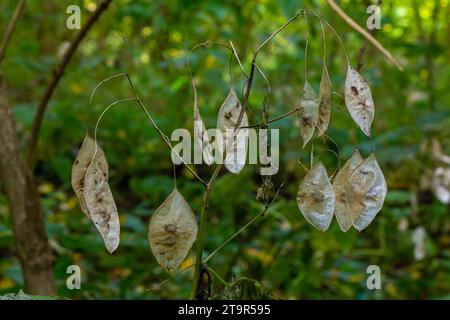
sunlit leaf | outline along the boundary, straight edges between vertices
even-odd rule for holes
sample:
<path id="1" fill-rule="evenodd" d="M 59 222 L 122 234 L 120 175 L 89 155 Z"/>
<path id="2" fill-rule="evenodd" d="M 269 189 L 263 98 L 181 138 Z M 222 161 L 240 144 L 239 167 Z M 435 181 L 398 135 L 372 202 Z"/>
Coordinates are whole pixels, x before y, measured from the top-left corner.
<path id="1" fill-rule="evenodd" d="M 171 270 L 177 268 L 185 258 L 196 238 L 198 229 L 197 222 L 194 213 L 187 202 L 178 190 L 176 187 L 159 208 L 156 210 L 150 219 L 148 227 L 148 238 L 151 250 L 158 262 L 164 269 Z"/>
<path id="2" fill-rule="evenodd" d="M 301 212 L 307 221 L 320 231 L 327 231 L 332 220 L 334 209 L 335 197 L 332 186 L 329 179 L 325 168 L 321 162 L 320 162 L 307 172 L 302 182 L 300 183 L 297 194 L 297 204 Z"/>
<path id="3" fill-rule="evenodd" d="M 354 227 L 360 231 L 367 227 L 373 220 L 377 214 L 382 208 L 387 191 L 387 187 L 385 179 L 376 159 L 373 153 L 359 165 L 349 177 L 346 191 L 347 207 L 351 215 Z"/>
<path id="4" fill-rule="evenodd" d="M 321 77 L 319 96 L 319 115 L 318 126 L 319 136 L 325 133 L 328 127 L 330 121 L 332 92 L 331 83 L 326 65 L 323 65 L 322 78 Z"/>
<path id="5" fill-rule="evenodd" d="M 81 209 L 86 216 L 90 219 L 90 215 L 86 207 L 84 196 L 84 182 L 87 170 L 91 162 L 94 155 L 95 149 L 95 143 L 93 139 L 86 133 L 84 140 L 76 158 L 72 166 L 71 179 L 72 187 L 80 203 Z M 106 158 L 102 149 L 97 144 L 97 151 L 95 157 L 95 161 L 99 163 L 101 169 L 106 175 L 106 180 L 108 177 L 108 163 Z"/>
<path id="6" fill-rule="evenodd" d="M 352 218 L 346 204 L 346 186 L 350 176 L 355 169 L 364 161 L 358 149 L 356 149 L 351 157 L 340 170 L 336 175 L 333 181 L 333 188 L 335 195 L 335 215 L 341 230 L 345 232 L 349 230 L 352 225 Z"/>
<path id="7" fill-rule="evenodd" d="M 317 96 L 312 87 L 306 80 L 303 91 L 303 96 L 300 103 L 299 120 L 300 132 L 302 139 L 303 143 L 303 147 L 307 146 L 306 145 L 314 135 L 315 127 L 317 126 L 319 118 L 319 109 Z"/>
<path id="8" fill-rule="evenodd" d="M 220 109 L 218 114 L 217 127 L 222 133 L 224 137 L 225 165 L 228 170 L 233 173 L 239 173 L 245 165 L 247 150 L 248 129 L 245 128 L 237 130 L 236 134 L 234 129 L 238 121 L 242 106 L 233 88 L 231 89 Z M 241 127 L 248 126 L 248 119 L 244 110 L 240 126 Z"/>
<path id="9" fill-rule="evenodd" d="M 87 208 L 93 222 L 103 238 L 107 250 L 111 253 L 117 249 L 120 239 L 120 224 L 117 210 L 112 193 L 108 184 L 107 173 L 102 171 L 102 163 L 98 160 L 96 160 L 90 164 L 85 176 L 84 185 L 84 196 Z"/>
<path id="10" fill-rule="evenodd" d="M 358 72 L 349 65 L 348 68 L 345 83 L 345 102 L 348 110 L 351 116 L 365 134 L 370 137 L 371 133 L 371 126 L 374 116 L 374 104 L 371 92 L 367 82 Z"/>

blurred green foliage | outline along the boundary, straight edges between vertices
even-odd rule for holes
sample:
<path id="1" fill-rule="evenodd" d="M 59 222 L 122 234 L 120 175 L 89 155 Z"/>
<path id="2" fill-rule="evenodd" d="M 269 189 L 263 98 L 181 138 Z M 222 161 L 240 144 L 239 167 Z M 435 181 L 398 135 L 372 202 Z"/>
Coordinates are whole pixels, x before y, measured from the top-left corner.
<path id="1" fill-rule="evenodd" d="M 102 109 L 113 101 L 132 96 L 125 79 L 114 79 L 97 92 L 93 105 L 89 105 L 90 91 L 103 79 L 121 72 L 130 73 L 141 96 L 163 131 L 167 133 L 182 126 L 192 132 L 193 94 L 187 71 L 186 56 L 192 46 L 207 40 L 234 43 L 247 70 L 253 49 L 300 8 L 310 8 L 322 15 L 340 33 L 353 65 L 365 40 L 340 20 L 323 1 L 263 0 L 187 1 L 116 0 L 84 40 L 67 70 L 48 107 L 40 140 L 37 175 L 48 235 L 56 257 L 55 268 L 58 284 L 58 296 L 79 299 L 101 298 L 146 299 L 187 298 L 193 270 L 186 271 L 157 290 L 149 290 L 168 277 L 152 256 L 147 242 L 146 227 L 149 218 L 173 188 L 170 153 L 142 112 L 131 102 L 113 107 L 101 122 L 98 137 L 110 163 L 110 184 L 119 209 L 122 230 L 120 247 L 113 255 L 109 255 L 94 227 L 81 212 L 70 185 L 70 167 L 87 129 L 92 129 Z M 266 215 L 225 247 L 211 260 L 210 265 L 229 283 L 236 277 L 254 278 L 277 297 L 288 299 L 353 299 L 450 298 L 450 235 L 449 206 L 442 205 L 426 190 L 420 189 L 420 179 L 434 166 L 425 145 L 431 137 L 437 138 L 449 155 L 450 97 L 449 1 L 441 0 L 438 18 L 433 17 L 433 6 L 437 1 L 420 2 L 417 10 L 408 2 L 382 2 L 382 28 L 374 35 L 405 64 L 405 72 L 399 71 L 371 46 L 367 47 L 362 74 L 370 83 L 376 106 L 376 114 L 373 126 L 373 147 L 386 177 L 389 191 L 384 207 L 370 226 L 360 234 L 355 229 L 343 234 L 334 220 L 329 231 L 321 233 L 307 223 L 296 206 L 295 193 L 305 170 L 296 161 L 308 163 L 310 150 L 302 150 L 295 121 L 290 117 L 276 124 L 280 128 L 281 150 L 280 172 L 273 179 L 276 186 L 286 182 L 278 199 Z M 63 0 L 59 1 L 29 1 L 12 40 L 3 67 L 22 141 L 27 142 L 36 106 L 58 58 L 66 44 L 77 32 L 65 29 L 66 7 L 75 3 L 82 7 L 82 24 L 95 8 L 95 1 Z M 303 83 L 304 48 L 307 32 L 304 21 L 299 19 L 271 42 L 260 54 L 258 63 L 271 83 L 270 106 L 271 117 L 287 112 L 299 97 Z M 205 255 L 213 250 L 262 209 L 256 198 L 256 191 L 261 182 L 256 166 L 248 166 L 240 175 L 222 174 L 214 185 L 209 211 Z M 229 53 L 216 46 L 194 51 L 191 61 L 199 95 L 199 104 L 206 127 L 214 127 L 218 110 L 230 86 Z M 14 252 L 14 240 L 5 196 L 0 191 L 0 294 L 19 291 L 24 285 Z M 329 135 L 338 143 L 343 162 L 349 157 L 356 141 L 366 157 L 370 152 L 370 142 L 362 135 L 348 116 L 341 98 L 335 96 Z M 309 17 L 310 45 L 308 52 L 308 80 L 317 90 L 322 70 L 322 43 L 320 23 Z M 342 95 L 346 64 L 342 48 L 327 30 L 328 66 L 334 90 Z M 200 211 L 202 188 L 183 167 L 177 167 L 178 186 L 196 213 Z M 266 86 L 261 77 L 257 77 L 250 100 L 251 122 L 259 122 Z M 323 160 L 331 174 L 337 166 L 336 157 L 326 149 L 338 150 L 332 142 L 315 139 L 316 158 Z M 339 2 L 343 9 L 359 23 L 365 27 L 367 2 L 346 0 Z M 82 290 L 66 289 L 66 267 L 77 263 L 82 269 Z M 369 291 L 366 286 L 366 267 L 379 264 L 382 274 L 382 290 Z M 425 228 L 425 258 L 415 260 L 412 234 L 417 227 Z M 0 5 L 0 31 L 4 30 L 15 6 L 15 1 L 2 1 Z M 232 65 L 233 85 L 239 93 L 244 82 L 237 65 Z M 211 167 L 197 166 L 199 174 L 206 177 L 211 173 Z M 214 291 L 220 294 L 225 287 L 215 280 Z M 182 266 L 193 262 L 192 252 Z"/>

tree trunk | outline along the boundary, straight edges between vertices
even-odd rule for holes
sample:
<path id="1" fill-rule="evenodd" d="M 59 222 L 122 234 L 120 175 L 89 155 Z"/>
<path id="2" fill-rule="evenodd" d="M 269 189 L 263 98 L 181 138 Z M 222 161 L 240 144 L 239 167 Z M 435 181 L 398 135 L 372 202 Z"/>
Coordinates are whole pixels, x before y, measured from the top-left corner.
<path id="1" fill-rule="evenodd" d="M 40 202 L 33 176 L 23 156 L 16 130 L 16 124 L 8 100 L 6 86 L 0 74 L 0 176 L 8 201 L 13 224 L 13 229 L 16 241 L 16 250 L 21 265 L 25 283 L 25 290 L 28 294 L 55 295 L 56 291 L 53 269 L 53 255 L 46 236 L 43 214 L 41 210 Z"/>

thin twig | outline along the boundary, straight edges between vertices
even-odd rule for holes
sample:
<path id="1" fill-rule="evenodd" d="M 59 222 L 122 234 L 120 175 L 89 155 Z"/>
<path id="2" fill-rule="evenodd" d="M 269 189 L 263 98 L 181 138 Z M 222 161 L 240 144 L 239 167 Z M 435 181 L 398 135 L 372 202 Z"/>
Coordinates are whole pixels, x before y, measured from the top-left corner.
<path id="1" fill-rule="evenodd" d="M 304 72 L 305 84 L 307 81 L 307 59 L 309 40 L 309 34 L 310 34 L 309 30 L 309 26 L 307 20 L 307 15 L 305 10 L 304 15 L 305 23 L 307 30 L 306 41 L 304 53 L 305 56 L 304 61 Z"/>
<path id="2" fill-rule="evenodd" d="M 196 179 L 204 185 L 206 185 L 206 183 L 184 160 L 173 148 L 170 140 L 166 134 L 161 130 L 152 117 L 142 102 L 137 92 L 129 74 L 127 73 L 121 73 L 109 77 L 103 80 L 96 86 L 91 94 L 90 99 L 91 104 L 95 94 L 100 86 L 113 79 L 121 76 L 126 77 L 130 86 L 135 97 L 130 99 L 125 99 L 119 100 L 114 103 L 106 108 L 102 113 L 98 121 L 96 127 L 97 131 L 98 122 L 106 111 L 115 104 L 119 102 L 128 101 L 132 100 L 136 101 L 145 113 L 149 119 L 153 127 L 155 128 L 162 139 L 168 146 L 171 150 L 183 164 L 191 173 Z"/>
<path id="3" fill-rule="evenodd" d="M 208 271 L 210 271 L 213 275 L 214 276 L 219 280 L 222 284 L 223 285 L 227 287 L 231 285 L 219 275 L 214 269 L 209 266 L 208 267 Z"/>
<path id="4" fill-rule="evenodd" d="M 107 82 L 115 78 L 123 76 L 127 76 L 127 73 L 120 73 L 115 75 L 114 75 L 107 78 L 103 80 L 99 83 L 96 86 L 93 90 L 90 97 L 89 102 L 89 104 L 92 104 L 93 99 L 96 92 L 98 88 Z"/>
<path id="5" fill-rule="evenodd" d="M 146 114 L 151 123 L 162 139 L 167 145 L 171 150 L 180 160 L 195 178 L 201 182 L 202 184 L 206 186 L 206 182 L 196 173 L 194 169 L 189 166 L 179 154 L 174 150 L 170 140 L 166 134 L 161 130 L 154 120 L 141 100 L 136 90 L 129 74 L 126 74 L 127 77 L 134 94 L 136 98 L 136 101 Z"/>
<path id="6" fill-rule="evenodd" d="M 293 109 L 273 119 L 267 121 L 267 124 L 270 124 L 278 121 L 295 113 L 299 111 L 299 107 L 297 107 Z M 239 128 L 241 129 L 246 128 L 255 128 L 264 127 L 265 125 L 264 123 L 260 123 L 258 124 L 251 125 L 247 126 L 243 126 Z"/>
<path id="7" fill-rule="evenodd" d="M 392 63 L 397 66 L 400 71 L 403 71 L 403 67 L 397 59 L 379 42 L 368 32 L 360 26 L 351 18 L 332 0 L 327 0 L 327 2 L 332 9 L 337 14 L 352 28 L 363 36 L 377 49 Z"/>
<path id="8" fill-rule="evenodd" d="M 240 67 L 241 71 L 242 72 L 246 79 L 248 79 L 248 75 L 246 73 L 240 60 L 239 56 L 235 47 L 234 46 L 233 42 L 230 39 L 230 45 L 232 49 L 234 55 Z"/>
<path id="9" fill-rule="evenodd" d="M 270 41 L 280 32 L 286 27 L 299 16 L 304 14 L 304 10 L 301 10 L 287 21 L 273 33 L 262 43 L 259 45 L 255 51 L 257 53 Z"/>
<path id="10" fill-rule="evenodd" d="M 364 43 L 361 47 L 358 53 L 357 58 L 356 70 L 359 72 L 361 72 L 361 70 L 364 64 L 363 60 L 365 52 L 367 51 L 367 48 L 369 43 L 368 39 L 365 39 Z M 369 30 L 369 34 L 374 35 L 376 28 L 372 28 Z M 379 6 L 381 5 L 381 0 L 377 0 L 376 5 Z"/>
<path id="11" fill-rule="evenodd" d="M 98 150 L 97 135 L 99 125 L 104 115 L 109 109 L 118 104 L 124 102 L 130 101 L 134 101 L 137 99 L 135 98 L 124 98 L 126 99 L 121 99 L 114 102 L 107 106 L 102 112 L 97 120 L 94 131 L 94 137 L 95 149 L 88 167 L 87 171 L 89 171 L 94 162 L 94 160 L 96 156 Z"/>
<path id="12" fill-rule="evenodd" d="M 87 33 L 98 19 L 103 12 L 107 9 L 112 0 L 104 0 L 99 4 L 97 8 L 70 44 L 68 48 L 65 52 L 59 63 L 53 71 L 52 78 L 45 91 L 39 103 L 35 118 L 34 119 L 28 151 L 28 161 L 30 165 L 30 168 L 34 168 L 36 157 L 37 148 L 39 140 L 39 135 L 44 114 L 51 98 L 59 82 L 63 75 L 66 68 L 79 45 L 86 35 Z"/>
<path id="13" fill-rule="evenodd" d="M 7 27 L 3 37 L 2 42 L 0 46 L 0 64 L 5 56 L 6 50 L 7 48 L 13 32 L 17 24 L 18 20 L 21 15 L 22 12 L 25 5 L 25 0 L 20 0 L 17 5 L 15 9 L 11 19 Z"/>
<path id="14" fill-rule="evenodd" d="M 214 250 L 204 261 L 203 259 L 203 263 L 206 263 L 219 251 L 231 241 L 245 230 L 257 220 L 261 217 L 265 216 L 265 215 L 277 198 L 281 189 L 284 185 L 284 183 L 282 183 L 278 189 L 270 204 L 266 205 L 265 208 L 249 221 L 242 227 L 231 236 Z"/>

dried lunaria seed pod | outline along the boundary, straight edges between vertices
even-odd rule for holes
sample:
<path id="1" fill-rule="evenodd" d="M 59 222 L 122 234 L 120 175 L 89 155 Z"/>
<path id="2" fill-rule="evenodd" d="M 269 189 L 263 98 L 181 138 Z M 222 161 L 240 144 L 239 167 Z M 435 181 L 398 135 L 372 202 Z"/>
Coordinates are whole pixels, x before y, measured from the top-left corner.
<path id="1" fill-rule="evenodd" d="M 302 100 L 300 102 L 299 119 L 300 133 L 302 138 L 303 144 L 304 148 L 313 136 L 315 129 L 318 123 L 319 117 L 319 110 L 317 96 L 312 87 L 307 81 L 305 81 Z"/>
<path id="2" fill-rule="evenodd" d="M 106 173 L 102 169 L 103 166 L 100 160 L 95 160 L 89 165 L 84 182 L 84 196 L 87 208 L 93 222 L 103 238 L 107 250 L 111 253 L 117 249 L 120 239 L 120 224 L 117 210 L 112 193 L 109 187 Z"/>
<path id="3" fill-rule="evenodd" d="M 192 246 L 197 236 L 198 227 L 194 213 L 184 198 L 175 187 L 172 192 L 159 208 L 156 210 L 150 219 L 148 227 L 148 238 L 151 250 L 158 262 L 164 269 L 171 270 L 177 268 L 184 259 Z"/>
<path id="4" fill-rule="evenodd" d="M 239 173 L 245 165 L 247 153 L 247 149 L 248 129 L 244 128 L 240 129 L 235 133 L 235 128 L 238 121 L 242 106 L 233 88 L 229 92 L 219 111 L 217 121 L 217 127 L 222 133 L 224 137 L 225 165 L 228 170 L 233 173 Z M 248 119 L 244 110 L 241 122 L 239 127 L 244 127 L 248 126 Z"/>
<path id="5" fill-rule="evenodd" d="M 374 104 L 371 92 L 367 81 L 355 70 L 348 64 L 348 68 L 345 83 L 345 103 L 350 114 L 353 119 L 365 134 L 370 137 L 371 133 L 371 126 L 374 116 Z"/>
<path id="6" fill-rule="evenodd" d="M 331 108 L 332 92 L 331 83 L 326 65 L 324 63 L 323 68 L 322 76 L 320 84 L 319 101 L 319 115 L 318 126 L 319 136 L 323 135 L 326 131 L 330 122 Z"/>
<path id="7" fill-rule="evenodd" d="M 300 184 L 297 194 L 297 204 L 301 212 L 307 221 L 320 231 L 326 231 L 329 227 L 332 220 L 334 209 L 335 197 L 332 186 L 329 179 L 325 168 L 321 162 L 320 162 L 307 172 L 303 180 Z"/>
<path id="8" fill-rule="evenodd" d="M 432 189 L 437 199 L 443 204 L 450 204 L 450 168 L 437 167 L 434 172 L 432 182 Z"/>
<path id="9" fill-rule="evenodd" d="M 358 149 L 356 149 L 351 157 L 340 170 L 336 175 L 333 181 L 333 188 L 335 195 L 335 215 L 339 225 L 342 231 L 346 232 L 351 228 L 352 224 L 352 217 L 347 207 L 347 202 L 346 187 L 350 176 L 353 172 L 363 161 L 363 159 Z"/>
<path id="10" fill-rule="evenodd" d="M 207 165 L 211 165 L 213 162 L 212 150 L 206 130 L 204 123 L 200 115 L 198 107 L 196 101 L 194 104 L 194 124 L 195 136 L 198 144 L 203 155 L 204 160 Z"/>
<path id="11" fill-rule="evenodd" d="M 86 207 L 84 196 L 84 182 L 87 170 L 91 162 L 94 155 L 95 149 L 95 143 L 93 139 L 86 133 L 84 140 L 72 166 L 71 179 L 72 186 L 75 193 L 80 203 L 81 209 L 86 216 L 90 219 L 89 213 Z M 95 162 L 99 162 L 102 172 L 106 173 L 106 178 L 108 174 L 108 163 L 104 154 L 103 150 L 97 144 L 97 151 L 95 157 Z"/>
<path id="12" fill-rule="evenodd" d="M 351 215 L 354 227 L 359 231 L 360 231 L 367 227 L 373 220 L 377 214 L 382 208 L 387 191 L 387 187 L 385 179 L 373 152 L 369 157 L 362 162 L 362 164 L 357 167 L 349 177 L 346 189 L 347 208 Z"/>

